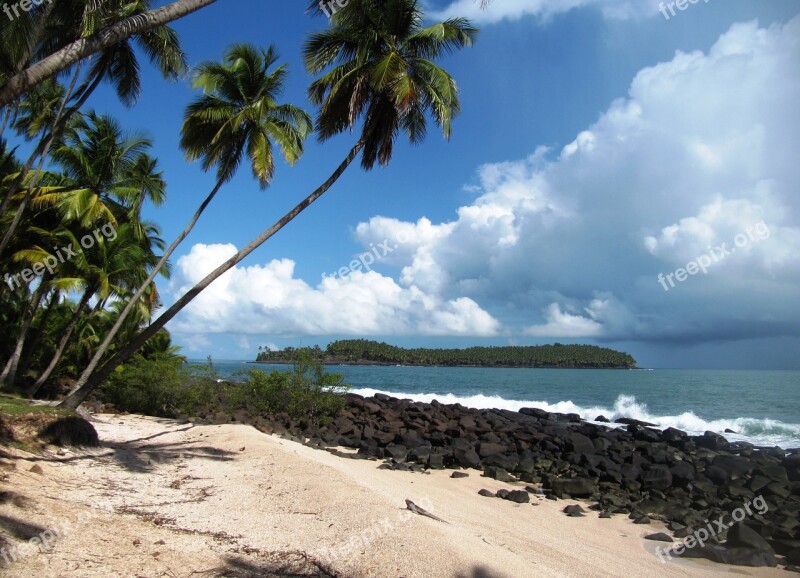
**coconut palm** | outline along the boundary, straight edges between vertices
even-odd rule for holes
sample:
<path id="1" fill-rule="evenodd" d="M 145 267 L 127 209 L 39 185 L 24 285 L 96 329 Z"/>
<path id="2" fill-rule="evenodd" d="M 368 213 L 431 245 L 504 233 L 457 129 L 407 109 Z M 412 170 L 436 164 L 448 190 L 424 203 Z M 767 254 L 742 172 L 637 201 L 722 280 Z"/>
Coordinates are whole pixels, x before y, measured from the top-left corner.
<path id="1" fill-rule="evenodd" d="M 471 45 L 477 32 L 466 19 L 454 19 L 423 27 L 423 13 L 416 0 L 353 0 L 336 13 L 328 30 L 311 36 L 304 48 L 306 68 L 315 74 L 331 68 L 309 88 L 310 99 L 321 106 L 316 124 L 320 140 L 324 141 L 361 123 L 360 137 L 349 153 L 325 182 L 278 221 L 193 287 L 90 377 L 85 374 L 61 405 L 76 408 L 96 386 L 217 278 L 240 262 L 326 192 L 362 152 L 362 167 L 369 170 L 377 162 L 387 164 L 391 158 L 394 141 L 403 131 L 412 143 L 420 142 L 425 135 L 427 114 L 431 115 L 446 137 L 450 136 L 452 118 L 459 112 L 458 90 L 454 78 L 432 61 L 444 54 Z"/>
<path id="2" fill-rule="evenodd" d="M 0 242 L 0 254 L 4 250 L 21 219 L 38 179 L 50 148 L 75 113 L 81 108 L 103 80 L 111 81 L 122 103 L 130 107 L 140 95 L 139 64 L 131 42 L 122 38 L 98 54 L 81 85 L 76 87 L 82 68 L 82 60 L 77 61 L 71 82 L 52 122 L 43 133 L 42 139 L 23 169 L 16 183 L 18 188 L 24 181 L 28 184 L 28 193 L 21 201 L 16 217 Z M 36 45 L 38 54 L 45 54 L 78 38 L 90 37 L 104 27 L 133 16 L 143 16 L 149 10 L 150 0 L 111 0 L 100 3 L 81 0 L 62 0 L 57 8 L 43 7 L 38 10 L 45 15 L 40 41 Z M 145 30 L 135 37 L 135 41 L 166 79 L 176 79 L 187 70 L 186 57 L 182 50 L 176 33 L 170 27 L 163 25 Z M 25 181 L 27 174 L 37 158 L 41 159 L 32 179 Z M 17 191 L 13 186 L 9 198 Z"/>
<path id="3" fill-rule="evenodd" d="M 107 49 L 130 38 L 163 26 L 175 20 L 211 4 L 217 0 L 178 0 L 170 4 L 153 10 L 139 11 L 126 15 L 121 19 L 108 23 L 87 37 L 80 37 L 48 54 L 42 54 L 40 59 L 20 72 L 9 74 L 0 87 L 0 107 L 9 105 L 20 96 L 44 80 L 52 77 L 87 57 Z M 126 4 L 131 5 L 140 3 L 132 2 Z"/>
<path id="4" fill-rule="evenodd" d="M 158 229 L 148 223 L 142 224 L 149 234 L 144 244 L 139 237 L 138 225 L 126 223 L 117 228 L 114 239 L 101 238 L 99 242 L 88 249 L 81 247 L 74 235 L 67 231 L 62 239 L 78 249 L 78 256 L 65 263 L 67 271 L 51 283 L 57 288 L 68 291 L 82 290 L 77 306 L 66 325 L 61 330 L 61 337 L 49 364 L 28 391 L 29 396 L 35 395 L 55 369 L 68 345 L 81 318 L 86 316 L 86 309 L 92 297 L 105 303 L 110 297 L 123 297 L 127 291 L 139 286 L 148 271 L 156 264 L 158 258 L 153 252 L 153 248 L 163 248 L 163 242 L 157 237 Z M 162 272 L 168 278 L 168 271 L 166 267 Z M 32 257 L 42 259 L 43 255 Z"/>
<path id="5" fill-rule="evenodd" d="M 312 127 L 312 120 L 306 112 L 293 105 L 276 103 L 284 87 L 287 72 L 285 65 L 274 67 L 279 58 L 272 46 L 263 51 L 247 44 L 239 44 L 228 48 L 222 63 L 208 62 L 199 66 L 194 77 L 194 86 L 203 90 L 204 94 L 188 106 L 182 130 L 181 146 L 189 160 L 201 159 L 204 171 L 216 167 L 216 184 L 197 210 L 185 228 L 165 252 L 161 260 L 122 311 L 78 381 L 80 387 L 96 368 L 132 309 L 176 248 L 191 231 L 202 214 L 224 184 L 233 177 L 247 154 L 252 173 L 262 189 L 268 185 L 274 175 L 275 161 L 273 142 L 279 146 L 286 161 L 292 165 L 302 155 L 304 142 Z"/>
<path id="6" fill-rule="evenodd" d="M 64 169 L 62 174 L 47 173 L 46 185 L 34 189 L 35 193 L 32 197 L 32 205 L 41 211 L 55 208 L 66 227 L 74 223 L 84 235 L 100 228 L 104 233 L 96 237 L 98 244 L 104 237 L 118 236 L 119 220 L 124 223 L 130 219 L 130 206 L 140 203 L 141 190 L 150 193 L 150 198 L 156 202 L 163 200 L 165 185 L 153 162 L 147 154 L 152 142 L 140 135 L 126 135 L 117 122 L 109 116 L 89 113 L 77 118 L 65 133 L 63 143 L 53 152 L 53 158 Z M 0 383 L 14 384 L 21 355 L 33 317 L 44 296 L 41 291 L 46 288 L 58 288 L 50 273 L 47 285 L 43 281 L 34 293 L 30 309 L 26 311 L 14 350 L 0 377 Z M 38 245 L 32 249 L 24 249 L 15 255 L 15 260 L 23 260 L 31 265 L 43 263 L 50 251 Z M 152 167 L 153 174 L 142 174 L 142 167 Z M 129 263 L 132 270 L 137 266 L 136 260 Z M 81 246 L 71 242 L 73 249 Z M 103 223 L 102 227 L 97 227 L 97 223 Z"/>

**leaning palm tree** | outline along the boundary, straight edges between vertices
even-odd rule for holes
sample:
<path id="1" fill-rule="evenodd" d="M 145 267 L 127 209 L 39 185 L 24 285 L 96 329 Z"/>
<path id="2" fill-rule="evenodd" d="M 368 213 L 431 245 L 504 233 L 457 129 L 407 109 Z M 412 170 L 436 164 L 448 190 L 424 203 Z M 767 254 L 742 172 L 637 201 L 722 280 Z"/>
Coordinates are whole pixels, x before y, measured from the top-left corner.
<path id="1" fill-rule="evenodd" d="M 471 45 L 477 32 L 466 19 L 454 19 L 424 27 L 422 10 L 416 0 L 351 0 L 347 6 L 335 14 L 330 29 L 310 37 L 304 48 L 306 67 L 313 75 L 332 68 L 310 86 L 309 93 L 312 102 L 320 105 L 317 126 L 319 140 L 324 141 L 361 123 L 360 137 L 349 153 L 325 182 L 268 229 L 198 283 L 127 344 L 100 369 L 89 376 L 85 373 L 61 405 L 75 408 L 123 362 L 215 280 L 241 261 L 286 225 L 328 190 L 361 153 L 361 165 L 369 171 L 377 161 L 385 165 L 391 159 L 394 142 L 402 130 L 413 143 L 420 142 L 426 133 L 426 114 L 431 115 L 446 137 L 450 136 L 452 118 L 460 111 L 457 86 L 453 78 L 432 61 L 444 54 Z"/>
<path id="2" fill-rule="evenodd" d="M 48 54 L 42 54 L 40 59 L 23 70 L 8 75 L 0 86 L 0 107 L 7 106 L 33 87 L 92 55 L 105 50 L 133 36 L 139 35 L 165 25 L 175 20 L 211 4 L 217 0 L 178 0 L 170 4 L 156 9 L 127 13 L 124 18 L 112 23 L 107 23 L 87 37 L 80 37 Z M 129 2 L 128 6 L 140 4 L 140 2 Z M 48 6 L 55 3 L 47 2 Z"/>
<path id="3" fill-rule="evenodd" d="M 40 158 L 39 166 L 28 183 L 28 193 L 21 201 L 15 219 L 0 241 L 0 254 L 4 250 L 21 219 L 36 185 L 48 152 L 62 130 L 104 80 L 110 81 L 124 105 L 132 106 L 141 92 L 139 65 L 131 40 L 123 39 L 106 48 L 98 54 L 81 85 L 76 84 L 82 73 L 83 60 L 76 61 L 71 82 L 49 126 L 41 127 L 42 138 L 17 179 L 17 187 L 24 181 L 36 158 Z M 77 38 L 88 38 L 104 27 L 136 15 L 144 15 L 150 7 L 150 0 L 107 0 L 100 3 L 81 0 L 63 0 L 55 9 L 51 6 L 44 6 L 39 9 L 43 16 L 42 37 L 36 44 L 36 55 L 47 54 Z M 186 56 L 182 50 L 176 32 L 168 26 L 159 26 L 143 31 L 134 40 L 165 78 L 176 80 L 187 68 Z M 13 186 L 9 197 L 15 192 Z"/>
<path id="4" fill-rule="evenodd" d="M 285 65 L 273 68 L 279 59 L 272 45 L 264 51 L 247 44 L 239 44 L 228 48 L 222 63 L 208 62 L 198 67 L 194 79 L 194 87 L 203 89 L 204 94 L 188 106 L 182 132 L 181 145 L 189 160 L 201 159 L 204 171 L 216 167 L 216 184 L 181 233 L 166 250 L 162 258 L 122 311 L 96 351 L 77 383 L 83 384 L 97 367 L 129 314 L 177 247 L 189 234 L 204 211 L 224 184 L 233 178 L 245 155 L 249 158 L 252 173 L 262 189 L 266 188 L 272 179 L 275 166 L 274 141 L 280 148 L 286 161 L 293 165 L 303 153 L 303 143 L 312 129 L 312 120 L 304 110 L 289 104 L 278 104 L 277 100 L 284 89 L 287 71 Z"/>

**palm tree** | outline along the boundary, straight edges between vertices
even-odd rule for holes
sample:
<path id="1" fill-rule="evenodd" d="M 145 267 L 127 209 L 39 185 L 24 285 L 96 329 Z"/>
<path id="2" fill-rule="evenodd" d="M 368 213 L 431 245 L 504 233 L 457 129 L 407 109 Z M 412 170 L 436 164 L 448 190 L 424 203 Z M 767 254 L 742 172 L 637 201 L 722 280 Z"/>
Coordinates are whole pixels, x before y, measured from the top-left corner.
<path id="1" fill-rule="evenodd" d="M 222 63 L 207 62 L 199 66 L 194 76 L 194 87 L 203 89 L 204 94 L 188 106 L 182 132 L 181 145 L 189 160 L 201 159 L 204 171 L 216 167 L 216 184 L 185 228 L 165 252 L 162 258 L 119 316 L 78 381 L 78 387 L 83 384 L 97 367 L 131 310 L 174 251 L 191 231 L 203 212 L 224 184 L 232 179 L 246 154 L 250 161 L 252 173 L 262 189 L 266 188 L 274 174 L 275 158 L 272 141 L 280 147 L 287 162 L 293 165 L 302 154 L 304 142 L 312 127 L 311 117 L 301 109 L 289 104 L 277 104 L 276 100 L 283 91 L 287 73 L 285 65 L 272 69 L 279 59 L 272 45 L 263 52 L 248 44 L 239 44 L 228 48 Z"/>
<path id="2" fill-rule="evenodd" d="M 57 209 L 64 224 L 76 224 L 85 233 L 91 233 L 91 228 L 99 221 L 118 227 L 118 219 L 128 220 L 130 204 L 139 202 L 140 179 L 152 187 L 153 198 L 162 199 L 165 185 L 162 179 L 160 188 L 154 187 L 154 181 L 160 180 L 160 173 L 142 176 L 141 171 L 142 165 L 156 167 L 150 161 L 146 151 L 151 147 L 151 141 L 139 135 L 125 135 L 114 118 L 89 113 L 79 117 L 65 133 L 63 142 L 53 155 L 64 171 L 63 175 L 47 174 L 48 185 L 37 188 L 32 196 L 32 204 L 39 209 Z M 23 320 L 14 350 L 0 377 L 0 383 L 14 384 L 21 355 L 34 314 L 44 296 L 43 290 L 55 287 L 51 271 L 45 284 L 44 278 L 36 290 Z M 50 251 L 39 246 L 18 252 L 14 258 L 33 264 L 42 264 Z M 138 264 L 134 261 L 130 261 L 131 270 Z M 51 186 L 50 180 L 58 180 L 57 185 Z"/>
<path id="3" fill-rule="evenodd" d="M 163 242 L 156 237 L 157 229 L 145 223 L 149 236 L 145 243 L 141 242 L 138 232 L 138 226 L 131 223 L 126 223 L 118 227 L 116 236 L 113 240 L 103 238 L 88 250 L 81 248 L 77 257 L 67 262 L 70 277 L 65 275 L 53 281 L 53 285 L 63 290 L 75 290 L 82 287 L 83 292 L 70 319 L 61 331 L 61 337 L 49 364 L 27 393 L 32 398 L 48 379 L 58 364 L 81 318 L 85 316 L 85 309 L 93 297 L 103 302 L 114 296 L 120 297 L 125 295 L 127 289 L 137 287 L 148 270 L 155 265 L 158 258 L 151 250 L 155 247 L 163 248 Z M 70 234 L 67 239 L 75 248 L 80 247 L 77 238 Z M 161 271 L 168 277 L 167 270 Z"/>
<path id="4" fill-rule="evenodd" d="M 133 36 L 139 35 L 164 25 L 211 4 L 217 0 L 178 0 L 168 5 L 152 10 L 130 14 L 120 20 L 106 25 L 87 37 L 80 37 L 49 54 L 43 55 L 40 60 L 21 71 L 9 76 L 0 88 L 0 107 L 7 106 L 23 94 L 46 79 L 52 77 L 76 63 L 94 54 L 105 50 Z"/>
<path id="5" fill-rule="evenodd" d="M 17 186 L 23 183 L 36 158 L 40 158 L 39 167 L 28 182 L 28 193 L 21 201 L 16 217 L 0 242 L 0 254 L 4 250 L 20 221 L 35 187 L 50 148 L 62 130 L 104 79 L 111 80 L 121 101 L 127 106 L 131 106 L 140 94 L 139 64 L 132 46 L 125 38 L 102 51 L 95 60 L 85 80 L 79 87 L 75 88 L 76 83 L 81 74 L 82 60 L 77 61 L 72 80 L 50 126 L 42 126 L 42 139 L 17 179 Z M 47 53 L 77 38 L 84 38 L 90 36 L 102 27 L 135 15 L 143 15 L 149 8 L 150 0 L 137 0 L 130 2 L 115 0 L 98 4 L 78 0 L 68 1 L 64 0 L 54 10 L 50 7 L 40 9 L 48 15 L 44 22 L 43 39 L 38 44 L 38 52 Z M 143 31 L 136 37 L 136 41 L 151 62 L 157 66 L 165 78 L 176 79 L 187 70 L 186 57 L 182 50 L 176 33 L 170 27 L 163 25 Z M 13 186 L 8 198 L 15 193 Z M 73 101 L 70 107 L 66 108 L 67 103 Z"/>
<path id="6" fill-rule="evenodd" d="M 452 119 L 460 109 L 456 83 L 449 74 L 431 61 L 448 52 L 472 45 L 477 30 L 465 19 L 452 19 L 423 28 L 423 14 L 416 0 L 353 0 L 334 15 L 331 28 L 310 38 L 305 45 L 305 63 L 310 73 L 319 73 L 333 65 L 331 70 L 311 85 L 309 92 L 312 102 L 322 105 L 316 123 L 321 142 L 354 127 L 359 120 L 363 120 L 360 137 L 347 156 L 324 183 L 268 229 L 198 283 L 123 348 L 99 370 L 89 376 L 85 373 L 61 405 L 76 408 L 95 387 L 216 279 L 240 262 L 326 192 L 362 152 L 362 166 L 368 171 L 377 161 L 385 165 L 390 161 L 394 141 L 402 130 L 413 143 L 421 142 L 426 130 L 426 113 L 430 113 L 447 138 L 450 134 Z"/>

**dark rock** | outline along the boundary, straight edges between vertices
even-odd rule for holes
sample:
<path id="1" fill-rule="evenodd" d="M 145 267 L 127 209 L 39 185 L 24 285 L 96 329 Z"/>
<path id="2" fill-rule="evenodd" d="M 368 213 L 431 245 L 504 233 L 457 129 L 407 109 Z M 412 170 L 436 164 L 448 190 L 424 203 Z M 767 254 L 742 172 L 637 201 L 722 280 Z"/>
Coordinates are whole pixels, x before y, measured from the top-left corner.
<path id="1" fill-rule="evenodd" d="M 584 514 L 585 511 L 580 505 L 574 504 L 573 505 L 569 505 L 563 508 L 562 512 L 571 515 L 577 513 Z"/>
<path id="2" fill-rule="evenodd" d="M 737 456 L 723 455 L 717 455 L 712 461 L 713 466 L 721 468 L 727 472 L 731 479 L 743 478 L 750 474 L 754 469 L 754 465 L 749 459 Z"/>
<path id="3" fill-rule="evenodd" d="M 729 482 L 730 478 L 730 474 L 725 470 L 721 467 L 712 465 L 704 472 L 705 476 L 714 483 L 719 486 L 725 485 Z"/>
<path id="4" fill-rule="evenodd" d="M 667 534 L 662 532 L 657 532 L 659 533 L 655 533 L 644 536 L 646 540 L 665 542 L 671 543 L 675 540 Z"/>
<path id="5" fill-rule="evenodd" d="M 656 427 L 656 424 L 651 423 L 638 420 L 632 418 L 628 418 L 622 417 L 624 418 L 618 418 L 613 422 L 619 424 L 634 425 L 644 427 Z"/>
<path id="6" fill-rule="evenodd" d="M 735 547 L 741 547 L 757 549 L 768 553 L 774 556 L 774 550 L 764 538 L 748 526 L 742 523 L 738 523 L 729 528 L 727 536 L 726 548 Z"/>
<path id="7" fill-rule="evenodd" d="M 513 490 L 503 497 L 503 499 L 517 503 L 530 503 L 530 498 L 528 492 L 521 490 Z"/>
<path id="8" fill-rule="evenodd" d="M 521 408 L 519 411 L 520 414 L 526 415 L 540 419 L 546 420 L 550 420 L 550 414 L 543 410 L 536 408 Z"/>
<path id="9" fill-rule="evenodd" d="M 512 456 L 501 454 L 493 454 L 483 459 L 482 462 L 484 466 L 494 466 L 502 468 L 508 471 L 515 471 L 520 462 L 516 455 Z"/>
<path id="10" fill-rule="evenodd" d="M 455 471 L 453 471 L 450 477 L 456 479 L 465 478 L 469 477 L 469 474 L 465 472 Z"/>
<path id="11" fill-rule="evenodd" d="M 502 454 L 508 451 L 508 447 L 504 445 L 493 443 L 481 443 L 478 447 L 478 453 L 481 458 L 485 458 L 497 454 Z"/>
<path id="12" fill-rule="evenodd" d="M 496 494 L 487 489 L 482 489 L 478 492 L 480 496 L 489 497 L 493 498 L 496 497 Z"/>
<path id="13" fill-rule="evenodd" d="M 703 436 L 694 436 L 691 438 L 695 443 L 697 447 L 708 449 L 715 451 L 723 451 L 728 449 L 730 444 L 724 437 L 716 433 L 710 431 L 706 431 Z"/>
<path id="14" fill-rule="evenodd" d="M 671 487 L 672 483 L 672 475 L 669 468 L 663 465 L 653 465 L 644 473 L 643 480 L 644 489 L 653 490 L 658 490 L 663 491 Z"/>
<path id="15" fill-rule="evenodd" d="M 685 486 L 695 479 L 695 469 L 689 462 L 682 460 L 675 463 L 669 470 L 672 477 L 673 483 L 679 486 Z"/>
<path id="16" fill-rule="evenodd" d="M 642 515 L 634 519 L 633 523 L 642 525 L 651 523 L 651 519 L 647 516 L 646 515 Z"/>
<path id="17" fill-rule="evenodd" d="M 462 467 L 477 468 L 480 464 L 480 458 L 472 447 L 469 447 L 464 449 L 456 448 L 453 451 L 454 458 L 457 464 Z"/>
<path id="18" fill-rule="evenodd" d="M 610 420 L 603 415 L 599 415 L 601 416 L 597 416 L 594 421 L 604 423 L 610 423 Z"/>
<path id="19" fill-rule="evenodd" d="M 593 481 L 583 478 L 559 478 L 552 481 L 552 489 L 554 494 L 559 497 L 566 495 L 574 497 L 590 497 L 595 491 L 595 487 Z"/>
<path id="20" fill-rule="evenodd" d="M 496 492 L 496 496 L 499 498 L 504 499 L 509 495 L 510 491 L 510 490 L 505 489 L 501 489 Z"/>
<path id="21" fill-rule="evenodd" d="M 498 481 L 507 482 L 515 481 L 513 477 L 505 470 L 501 468 L 493 466 L 490 466 L 484 469 L 484 476 L 498 480 Z"/>
<path id="22" fill-rule="evenodd" d="M 566 449 L 575 453 L 582 454 L 595 454 L 595 448 L 591 440 L 587 437 L 579 433 L 573 433 L 568 436 L 567 440 Z"/>
<path id="23" fill-rule="evenodd" d="M 385 452 L 387 456 L 392 458 L 396 462 L 400 463 L 406 461 L 408 457 L 408 451 L 406 447 L 402 445 L 390 445 L 385 448 Z"/>
<path id="24" fill-rule="evenodd" d="M 697 547 L 681 549 L 679 546 L 673 554 L 689 558 L 704 558 L 718 563 L 742 566 L 757 567 L 775 567 L 777 564 L 775 557 L 765 552 L 750 548 L 739 547 L 727 548 L 723 546 L 709 543 L 701 547 Z"/>
<path id="25" fill-rule="evenodd" d="M 678 442 L 683 441 L 689 437 L 685 432 L 674 428 L 670 427 L 661 432 L 661 440 L 667 443 L 672 444 Z"/>
<path id="26" fill-rule="evenodd" d="M 786 560 L 790 565 L 800 566 L 800 546 L 790 551 L 786 556 Z"/>
<path id="27" fill-rule="evenodd" d="M 444 469 L 445 467 L 444 460 L 445 456 L 438 453 L 434 453 L 429 456 L 427 465 L 431 469 Z"/>

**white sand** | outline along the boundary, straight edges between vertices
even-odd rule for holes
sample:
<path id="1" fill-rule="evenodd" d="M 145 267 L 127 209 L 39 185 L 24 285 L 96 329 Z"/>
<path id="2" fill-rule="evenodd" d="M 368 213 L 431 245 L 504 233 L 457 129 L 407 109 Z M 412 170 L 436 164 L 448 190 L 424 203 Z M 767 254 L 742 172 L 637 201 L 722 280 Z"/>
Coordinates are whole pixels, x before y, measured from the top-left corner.
<path id="1" fill-rule="evenodd" d="M 643 540 L 643 536 L 662 528 L 634 525 L 624 515 L 605 520 L 588 510 L 585 518 L 567 518 L 560 510 L 573 501 L 551 501 L 532 496 L 533 505 L 480 497 L 478 489 L 512 488 L 471 470 L 469 479 L 451 479 L 449 470 L 427 474 L 377 470 L 379 462 L 346 459 L 263 434 L 245 425 L 199 426 L 145 417 L 103 415 L 94 424 L 107 448 L 46 458 L 22 455 L 1 486 L 14 497 L 0 505 L 0 520 L 6 529 L 10 519 L 62 531 L 49 552 L 19 553 L 16 564 L 0 568 L 0 575 L 25 577 L 192 576 L 227 576 L 318 575 L 310 561 L 321 561 L 340 576 L 486 578 L 568 576 L 713 576 L 721 573 L 751 576 L 786 576 L 782 570 L 738 568 L 684 560 L 661 563 L 653 553 L 658 543 Z M 450 523 L 446 524 L 404 510 L 407 498 Z M 27 471 L 36 462 L 44 469 L 44 476 Z"/>

